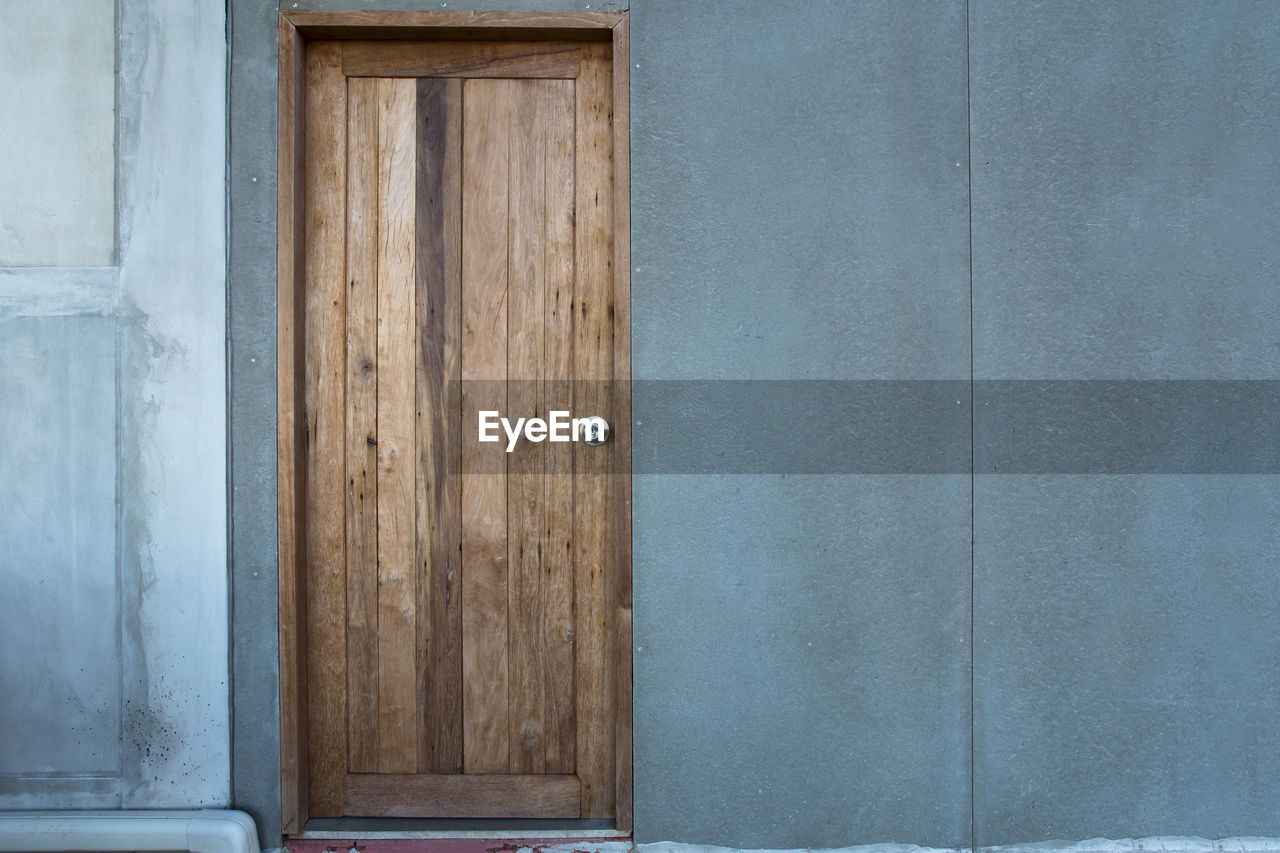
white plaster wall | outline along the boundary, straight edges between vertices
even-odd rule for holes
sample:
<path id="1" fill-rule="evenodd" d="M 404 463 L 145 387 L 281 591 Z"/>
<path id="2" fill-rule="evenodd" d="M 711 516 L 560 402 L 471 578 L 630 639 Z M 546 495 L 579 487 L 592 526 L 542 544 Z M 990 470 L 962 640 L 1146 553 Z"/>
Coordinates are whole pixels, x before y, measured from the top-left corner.
<path id="1" fill-rule="evenodd" d="M 111 263 L 114 234 L 114 171 L 115 3 L 111 0 L 2 0 L 0 8 L 0 128 L 0 266 L 97 266 Z"/>
<path id="2" fill-rule="evenodd" d="M 18 483 L 0 528 L 0 588 L 21 591 L 20 617 L 0 642 L 0 808 L 147 808 L 223 806 L 230 800 L 225 403 L 225 270 L 226 50 L 224 5 L 171 0 L 83 0 L 56 7 L 34 0 L 0 0 L 0 53 L 12 45 L 43 44 L 41 63 L 75 74 L 107 55 L 107 84 L 92 93 L 47 91 L 31 125 L 16 139 L 6 115 L 4 156 L 39 163 L 61 151 L 58 124 L 68 109 L 109 119 L 77 130 L 81 150 L 107 150 L 108 160 L 81 163 L 87 184 L 106 173 L 106 214 L 83 204 L 50 214 L 46 240 L 17 240 L 24 253 L 0 256 L 0 387 L 7 399 L 1 424 L 13 450 L 0 455 L 0 481 Z M 60 180 L 31 175 L 20 199 L 0 200 L 3 220 L 32 199 L 65 194 Z M 42 42 L 50 24 L 74 26 L 66 39 Z M 18 641 L 23 624 L 45 642 Z"/>

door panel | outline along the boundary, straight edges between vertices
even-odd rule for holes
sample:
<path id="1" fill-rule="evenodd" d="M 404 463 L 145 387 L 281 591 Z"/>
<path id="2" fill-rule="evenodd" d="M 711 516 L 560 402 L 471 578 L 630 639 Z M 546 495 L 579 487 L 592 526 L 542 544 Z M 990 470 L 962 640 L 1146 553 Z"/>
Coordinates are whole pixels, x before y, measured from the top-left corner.
<path id="1" fill-rule="evenodd" d="M 608 43 L 450 42 L 435 55 L 427 42 L 311 42 L 305 53 L 303 395 L 303 553 L 306 755 L 310 816 L 601 818 L 616 815 L 620 755 L 629 756 L 629 721 L 619 716 L 619 673 L 629 628 L 619 596 L 629 588 L 628 506 L 626 440 L 593 447 L 577 444 L 479 442 L 479 411 L 546 419 L 551 409 L 604 417 L 623 435 L 628 408 L 616 346 L 627 339 L 615 272 L 612 49 Z"/>

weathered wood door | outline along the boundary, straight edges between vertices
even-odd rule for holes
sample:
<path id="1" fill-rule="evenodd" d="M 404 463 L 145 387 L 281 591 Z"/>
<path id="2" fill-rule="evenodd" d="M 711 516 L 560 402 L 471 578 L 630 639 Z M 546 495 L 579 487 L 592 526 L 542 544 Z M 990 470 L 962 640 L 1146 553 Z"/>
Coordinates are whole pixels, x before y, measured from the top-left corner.
<path id="1" fill-rule="evenodd" d="M 610 41 L 423 41 L 316 39 L 301 52 L 301 206 L 299 384 L 300 415 L 297 580 L 299 712 L 308 816 L 610 818 L 629 813 L 629 424 L 625 244 L 625 188 L 615 170 L 614 49 Z M 574 442 L 479 441 L 480 412 L 545 419 L 554 410 L 605 417 L 615 434 L 603 447 Z"/>

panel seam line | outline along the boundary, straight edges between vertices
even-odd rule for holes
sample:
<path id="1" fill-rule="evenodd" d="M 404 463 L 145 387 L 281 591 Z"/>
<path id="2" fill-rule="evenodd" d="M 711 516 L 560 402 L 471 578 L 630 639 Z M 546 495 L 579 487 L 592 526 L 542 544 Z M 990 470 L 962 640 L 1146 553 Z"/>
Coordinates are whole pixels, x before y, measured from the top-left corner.
<path id="1" fill-rule="evenodd" d="M 978 853 L 976 811 L 976 625 L 976 515 L 975 508 L 976 486 L 975 386 L 974 281 L 972 116 L 972 79 L 970 23 L 971 19 L 971 0 L 964 0 L 964 42 L 966 97 L 966 184 L 968 239 L 968 310 L 969 332 L 969 492 L 970 502 L 969 525 L 970 540 L 969 569 L 970 602 L 969 615 L 969 786 L 970 846 L 972 853 Z"/>

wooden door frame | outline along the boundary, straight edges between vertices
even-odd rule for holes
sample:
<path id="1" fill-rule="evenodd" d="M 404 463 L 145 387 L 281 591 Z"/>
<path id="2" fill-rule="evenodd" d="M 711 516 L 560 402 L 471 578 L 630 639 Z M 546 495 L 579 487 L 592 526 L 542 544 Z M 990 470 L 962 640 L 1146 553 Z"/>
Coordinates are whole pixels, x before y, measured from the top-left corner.
<path id="1" fill-rule="evenodd" d="M 282 832 L 287 835 L 302 833 L 308 819 L 307 717 L 305 577 L 303 559 L 305 472 L 298 450 L 304 439 L 303 390 L 304 230 L 304 64 L 306 45 L 311 40 L 346 38 L 418 40 L 560 40 L 612 42 L 614 242 L 615 335 L 615 380 L 627 385 L 630 379 L 630 307 L 629 80 L 628 17 L 626 13 L 421 12 L 351 12 L 291 11 L 279 15 L 278 142 L 278 331 L 277 440 L 281 775 Z M 632 698 L 630 528 L 631 522 L 630 429 L 619 429 L 617 455 L 625 471 L 617 487 L 616 522 L 619 526 L 620 567 L 616 585 L 616 829 L 629 833 L 632 828 Z M 630 420 L 629 394 L 624 393 L 617 417 Z"/>

